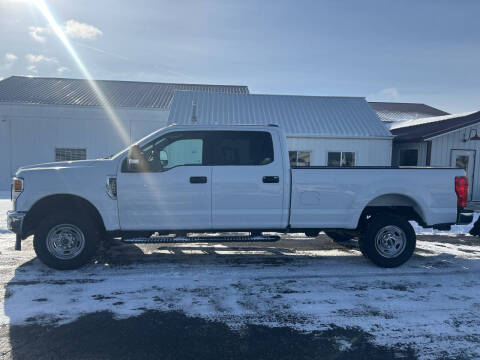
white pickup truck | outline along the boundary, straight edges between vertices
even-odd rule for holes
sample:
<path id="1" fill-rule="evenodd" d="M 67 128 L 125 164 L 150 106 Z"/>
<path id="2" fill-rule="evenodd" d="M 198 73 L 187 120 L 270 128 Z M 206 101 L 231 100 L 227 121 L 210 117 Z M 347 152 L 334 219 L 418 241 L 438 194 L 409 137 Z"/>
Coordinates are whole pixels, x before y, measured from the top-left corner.
<path id="1" fill-rule="evenodd" d="M 17 234 L 16 248 L 20 250 L 21 240 L 33 234 L 36 254 L 48 266 L 59 269 L 75 269 L 90 261 L 95 254 L 98 245 L 104 238 L 119 237 L 130 243 L 258 241 L 275 241 L 280 237 L 261 233 L 302 232 L 314 238 L 322 230 L 336 242 L 358 237 L 360 250 L 371 261 L 382 267 L 396 267 L 408 260 L 415 250 L 416 236 L 408 220 L 414 220 L 422 226 L 446 229 L 451 225 L 472 222 L 472 212 L 465 210 L 468 193 L 467 179 L 463 169 L 371 167 L 338 168 L 324 167 L 290 167 L 285 134 L 278 126 L 229 126 L 173 125 L 157 131 L 109 159 L 42 164 L 20 168 L 12 184 L 13 210 L 8 213 L 8 228 Z M 247 232 L 250 236 L 188 236 L 189 233 Z"/>

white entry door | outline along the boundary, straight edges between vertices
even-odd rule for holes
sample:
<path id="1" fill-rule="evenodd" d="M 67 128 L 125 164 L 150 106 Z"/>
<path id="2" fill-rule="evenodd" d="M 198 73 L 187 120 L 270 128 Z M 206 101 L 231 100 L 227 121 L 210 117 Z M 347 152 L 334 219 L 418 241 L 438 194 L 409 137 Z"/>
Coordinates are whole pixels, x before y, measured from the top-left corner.
<path id="1" fill-rule="evenodd" d="M 451 157 L 451 166 L 464 169 L 468 178 L 469 189 L 468 196 L 468 200 L 472 199 L 473 180 L 473 176 L 475 168 L 475 150 L 452 150 Z"/>

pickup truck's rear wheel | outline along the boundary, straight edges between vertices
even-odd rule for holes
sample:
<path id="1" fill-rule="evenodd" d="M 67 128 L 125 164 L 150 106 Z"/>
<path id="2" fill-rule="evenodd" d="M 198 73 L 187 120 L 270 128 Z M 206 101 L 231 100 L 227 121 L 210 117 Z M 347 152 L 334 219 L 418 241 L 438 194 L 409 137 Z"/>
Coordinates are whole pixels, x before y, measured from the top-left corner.
<path id="1" fill-rule="evenodd" d="M 359 243 L 362 253 L 374 263 L 381 267 L 391 268 L 399 266 L 406 262 L 412 255 L 415 249 L 416 243 L 416 238 L 414 230 L 408 221 L 398 216 L 393 215 L 391 216 L 376 216 L 369 220 L 366 226 L 364 233 L 360 236 Z"/>
<path id="2" fill-rule="evenodd" d="M 33 244 L 35 252 L 40 260 L 48 266 L 56 269 L 65 270 L 78 268 L 89 262 L 95 254 L 100 238 L 100 233 L 91 220 L 87 216 L 68 214 L 55 214 L 46 217 L 39 225 L 35 231 Z"/>

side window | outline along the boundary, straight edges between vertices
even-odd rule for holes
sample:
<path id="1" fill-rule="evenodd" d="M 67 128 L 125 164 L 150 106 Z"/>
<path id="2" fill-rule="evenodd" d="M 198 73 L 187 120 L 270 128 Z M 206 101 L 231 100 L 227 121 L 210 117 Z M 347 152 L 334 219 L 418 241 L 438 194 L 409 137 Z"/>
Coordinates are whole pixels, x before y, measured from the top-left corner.
<path id="1" fill-rule="evenodd" d="M 354 167 L 355 165 L 355 152 L 328 152 L 327 165 L 327 166 L 334 167 Z"/>
<path id="2" fill-rule="evenodd" d="M 174 132 L 163 135 L 140 148 L 140 158 L 137 165 L 136 161 L 134 168 L 128 167 L 128 160 L 127 158 L 122 170 L 133 172 L 158 172 L 167 170 L 177 166 L 188 165 L 200 165 L 204 164 L 204 136 L 202 132 Z"/>
<path id="3" fill-rule="evenodd" d="M 265 165 L 274 161 L 274 155 L 273 144 L 271 134 L 267 132 L 245 131 L 215 131 L 212 143 L 212 149 L 209 163 L 212 165 Z"/>
<path id="4" fill-rule="evenodd" d="M 311 152 L 309 151 L 289 151 L 289 155 L 290 163 L 291 166 L 304 166 L 306 167 L 310 166 L 310 156 Z"/>
<path id="5" fill-rule="evenodd" d="M 55 148 L 55 162 L 64 161 L 85 160 L 86 160 L 86 149 L 82 148 Z"/>

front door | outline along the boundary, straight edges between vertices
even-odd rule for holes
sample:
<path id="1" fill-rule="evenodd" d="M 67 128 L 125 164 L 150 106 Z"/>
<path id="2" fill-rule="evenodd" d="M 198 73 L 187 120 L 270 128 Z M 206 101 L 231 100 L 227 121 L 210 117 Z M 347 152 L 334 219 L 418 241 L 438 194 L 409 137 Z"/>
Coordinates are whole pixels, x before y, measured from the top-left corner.
<path id="1" fill-rule="evenodd" d="M 120 224 L 121 230 L 164 230 L 207 229 L 211 227 L 211 167 L 205 164 L 205 137 L 202 132 L 191 132 L 174 131 L 159 136 L 158 138 L 141 147 L 141 161 L 129 164 L 126 158 L 117 176 L 117 190 Z"/>
<path id="2" fill-rule="evenodd" d="M 277 141 L 276 148 L 281 149 L 278 145 L 278 139 L 273 138 L 271 133 L 264 131 L 215 131 L 211 133 L 212 139 L 212 153 L 209 159 L 212 166 L 212 224 L 215 229 L 244 229 L 248 230 L 253 229 L 269 228 L 276 229 L 286 226 L 286 219 L 283 215 L 284 184 L 289 182 L 284 178 L 282 154 L 274 152 L 273 143 Z"/>
<path id="3" fill-rule="evenodd" d="M 475 150 L 452 150 L 451 157 L 451 166 L 464 169 L 468 178 L 469 190 L 468 196 L 468 200 L 472 200 L 473 178 L 474 171 L 475 165 Z"/>

